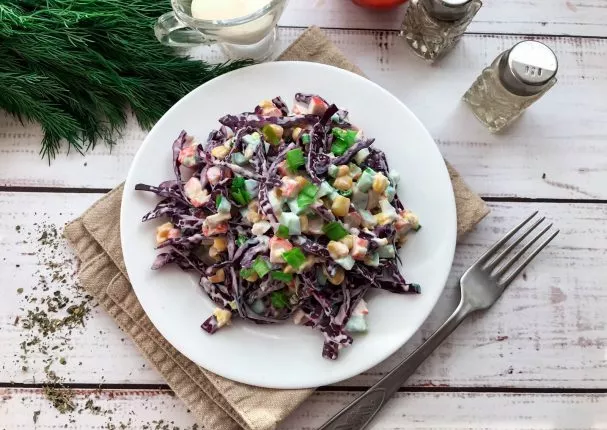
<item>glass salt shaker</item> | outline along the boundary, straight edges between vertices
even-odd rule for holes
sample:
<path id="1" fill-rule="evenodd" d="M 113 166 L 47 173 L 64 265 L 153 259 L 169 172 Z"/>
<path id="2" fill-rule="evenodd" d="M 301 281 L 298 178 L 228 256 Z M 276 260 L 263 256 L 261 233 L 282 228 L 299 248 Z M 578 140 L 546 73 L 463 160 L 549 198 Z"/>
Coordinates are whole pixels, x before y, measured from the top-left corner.
<path id="1" fill-rule="evenodd" d="M 472 20 L 482 5 L 481 0 L 411 0 L 407 9 L 402 27 L 401 34 L 416 54 L 426 60 L 433 61 L 440 57 L 453 47 L 457 43 Z"/>
<path id="2" fill-rule="evenodd" d="M 498 56 L 489 67 L 485 68 L 470 88 L 464 95 L 463 99 L 471 108 L 476 117 L 492 132 L 498 132 L 518 118 L 524 110 L 546 93 L 557 81 L 555 76 L 558 68 L 558 63 L 555 53 L 548 47 L 540 42 L 532 41 L 522 41 Z"/>

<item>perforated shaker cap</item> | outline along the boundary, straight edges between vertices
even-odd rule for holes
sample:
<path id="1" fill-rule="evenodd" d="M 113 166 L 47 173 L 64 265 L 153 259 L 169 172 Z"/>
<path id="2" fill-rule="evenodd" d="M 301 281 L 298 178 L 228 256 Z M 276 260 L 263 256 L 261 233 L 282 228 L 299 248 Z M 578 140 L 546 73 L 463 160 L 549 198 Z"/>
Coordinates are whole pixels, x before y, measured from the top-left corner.
<path id="1" fill-rule="evenodd" d="M 426 0 L 426 7 L 432 16 L 440 20 L 455 21 L 465 17 L 467 13 L 472 0 Z"/>
<path id="2" fill-rule="evenodd" d="M 502 56 L 499 67 L 501 81 L 508 90 L 516 94 L 523 95 L 531 95 L 539 93 L 551 80 L 556 74 L 558 67 L 558 62 L 555 53 L 547 46 L 542 43 L 535 41 L 523 41 L 514 46 Z"/>

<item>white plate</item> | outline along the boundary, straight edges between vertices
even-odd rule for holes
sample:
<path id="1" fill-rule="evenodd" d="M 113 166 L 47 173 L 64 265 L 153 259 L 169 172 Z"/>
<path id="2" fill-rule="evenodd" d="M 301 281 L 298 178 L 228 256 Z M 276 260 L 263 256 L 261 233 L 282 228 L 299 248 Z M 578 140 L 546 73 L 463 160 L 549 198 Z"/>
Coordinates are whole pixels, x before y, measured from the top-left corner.
<path id="1" fill-rule="evenodd" d="M 135 157 L 125 184 L 121 215 L 121 237 L 125 263 L 136 294 L 147 314 L 161 334 L 178 350 L 200 366 L 229 379 L 257 386 L 276 388 L 306 388 L 334 383 L 362 373 L 385 359 L 405 343 L 418 329 L 433 308 L 444 287 L 452 263 L 456 238 L 456 210 L 451 183 L 443 160 L 432 138 L 414 114 L 395 97 L 371 81 L 341 69 L 313 63 L 293 62 L 274 62 L 254 66 L 228 73 L 201 86 L 182 99 L 166 113 L 149 134 Z M 159 199 L 151 193 L 133 191 L 136 183 L 156 184 L 173 178 L 171 144 L 183 129 L 205 141 L 209 131 L 219 126 L 217 119 L 225 114 L 249 111 L 261 100 L 280 95 L 290 105 L 296 92 L 315 93 L 349 111 L 351 121 L 362 128 L 367 136 L 376 138 L 376 146 L 385 151 L 390 167 L 401 173 L 401 181 L 398 193 L 405 205 L 419 215 L 423 228 L 412 236 L 401 252 L 404 264 L 402 271 L 408 281 L 422 284 L 422 295 L 398 295 L 380 291 L 369 294 L 369 334 L 355 336 L 352 346 L 342 349 L 336 362 L 321 358 L 323 338 L 318 331 L 288 323 L 283 325 L 258 325 L 239 320 L 211 336 L 199 327 L 215 307 L 197 285 L 197 277 L 171 266 L 154 272 L 150 268 L 155 256 L 154 243 L 155 228 L 160 222 L 141 223 L 141 218 Z"/>

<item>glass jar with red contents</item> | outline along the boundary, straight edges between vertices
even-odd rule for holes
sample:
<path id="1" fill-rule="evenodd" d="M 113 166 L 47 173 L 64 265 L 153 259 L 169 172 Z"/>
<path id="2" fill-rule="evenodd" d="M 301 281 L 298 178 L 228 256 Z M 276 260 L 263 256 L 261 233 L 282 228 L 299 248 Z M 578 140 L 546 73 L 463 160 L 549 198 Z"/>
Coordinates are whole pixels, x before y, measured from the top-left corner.
<path id="1" fill-rule="evenodd" d="M 402 4 L 408 0 L 353 0 L 354 3 L 360 6 L 369 8 L 384 9 L 395 7 Z"/>

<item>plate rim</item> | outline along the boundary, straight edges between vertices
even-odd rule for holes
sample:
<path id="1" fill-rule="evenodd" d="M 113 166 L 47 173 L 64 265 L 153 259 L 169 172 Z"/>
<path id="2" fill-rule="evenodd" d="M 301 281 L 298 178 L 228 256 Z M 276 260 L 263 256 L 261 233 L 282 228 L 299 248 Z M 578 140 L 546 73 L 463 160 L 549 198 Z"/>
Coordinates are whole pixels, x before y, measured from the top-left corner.
<path id="1" fill-rule="evenodd" d="M 412 335 L 401 343 L 395 342 L 393 346 L 386 349 L 384 356 L 367 362 L 362 370 L 358 368 L 347 375 L 343 375 L 336 378 L 327 378 L 321 385 L 333 384 L 353 377 L 365 372 L 384 361 L 405 345 L 421 327 L 435 308 L 438 301 L 443 294 L 453 263 L 457 239 L 457 215 L 455 195 L 447 166 L 436 142 L 428 130 L 411 109 L 396 96 L 378 84 L 363 76 L 341 68 L 321 63 L 302 61 L 274 61 L 249 66 L 228 72 L 198 86 L 183 97 L 167 110 L 147 134 L 132 160 L 124 184 L 124 190 L 134 186 L 135 165 L 144 152 L 146 147 L 152 144 L 150 137 L 158 127 L 162 127 L 172 111 L 176 109 L 187 100 L 193 97 L 206 86 L 216 81 L 229 79 L 233 75 L 241 74 L 252 68 L 256 69 L 267 68 L 300 66 L 324 69 L 328 68 L 356 79 L 391 98 L 409 113 L 410 117 L 414 120 L 433 143 L 433 145 L 428 145 L 429 149 L 444 161 L 439 169 L 449 185 L 448 204 L 452 222 L 447 239 L 449 260 L 448 265 L 449 269 L 442 278 L 440 290 L 432 301 L 426 316 L 417 324 L 410 326 L 413 328 Z M 240 377 L 213 366 L 204 365 L 178 348 L 167 336 L 165 331 L 146 310 L 140 294 L 143 290 L 138 288 L 131 282 L 134 291 L 146 315 L 158 331 L 177 351 L 203 368 L 233 381 L 266 388 L 285 389 L 297 389 L 314 388 L 320 384 L 301 383 L 296 385 L 258 384 L 252 384 L 250 379 Z M 125 202 L 128 198 L 130 192 L 124 192 L 121 199 L 120 220 L 120 235 L 121 247 L 125 250 L 125 217 Z M 134 279 L 130 274 L 127 254 L 123 254 L 125 268 L 130 279 Z"/>

